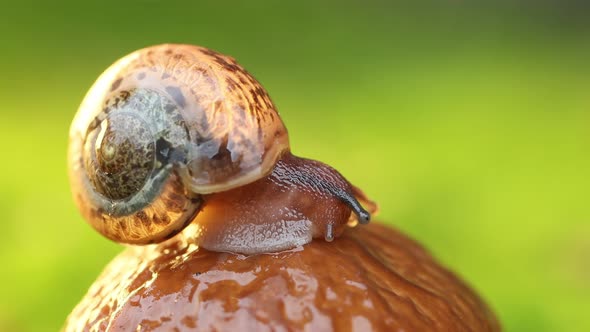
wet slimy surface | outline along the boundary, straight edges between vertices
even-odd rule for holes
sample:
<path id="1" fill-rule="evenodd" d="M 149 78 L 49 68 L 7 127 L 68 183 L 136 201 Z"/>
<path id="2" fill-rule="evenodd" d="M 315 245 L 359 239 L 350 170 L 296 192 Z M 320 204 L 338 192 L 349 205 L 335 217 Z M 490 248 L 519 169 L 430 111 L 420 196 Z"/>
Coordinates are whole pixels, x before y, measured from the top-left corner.
<path id="1" fill-rule="evenodd" d="M 188 245 L 182 235 L 160 245 L 129 248 L 112 261 L 68 319 L 64 331 L 360 331 L 500 331 L 499 325 L 493 314 L 476 294 L 452 273 L 440 265 L 418 244 L 397 231 L 376 223 L 347 230 L 332 242 L 315 240 L 305 246 L 277 253 L 248 256 L 228 253 L 211 252 Z"/>

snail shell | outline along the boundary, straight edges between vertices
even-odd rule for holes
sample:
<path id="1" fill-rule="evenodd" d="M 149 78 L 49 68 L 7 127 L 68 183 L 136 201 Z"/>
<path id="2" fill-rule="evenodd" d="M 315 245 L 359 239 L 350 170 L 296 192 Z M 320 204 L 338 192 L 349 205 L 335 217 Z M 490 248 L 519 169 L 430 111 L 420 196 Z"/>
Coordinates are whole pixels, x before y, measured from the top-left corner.
<path id="1" fill-rule="evenodd" d="M 266 244 L 233 246 L 217 246 L 211 238 L 219 238 L 220 243 L 227 242 L 226 232 L 233 232 L 236 223 L 256 219 L 255 224 L 267 224 L 262 218 L 280 218 L 283 223 L 296 214 L 296 221 L 304 220 L 310 205 L 314 203 L 307 197 L 292 198 L 292 191 L 304 196 L 311 192 L 332 201 L 335 196 L 339 207 L 329 211 L 324 234 L 329 241 L 337 233 L 334 228 L 348 221 L 352 209 L 365 222 L 370 216 L 355 199 L 368 202 L 360 191 L 352 186 L 334 170 L 305 161 L 290 154 L 287 131 L 268 95 L 261 85 L 232 58 L 202 47 L 183 45 L 165 44 L 138 50 L 118 60 L 99 77 L 85 97 L 70 128 L 69 173 L 74 198 L 83 216 L 100 233 L 114 241 L 133 244 L 145 244 L 163 241 L 179 232 L 196 219 L 197 215 L 208 206 L 220 208 L 218 202 L 234 207 L 242 217 L 224 217 L 208 227 L 216 235 L 203 240 L 208 248 L 253 252 L 261 251 Z M 268 195 L 273 192 L 286 199 L 272 208 L 280 212 L 262 215 L 247 213 L 256 204 L 250 204 L 248 208 L 238 202 L 246 197 L 258 202 L 272 200 Z M 273 242 L 272 250 L 299 244 L 300 240 L 283 244 Z M 203 212 L 200 224 L 211 222 Z M 304 189 L 298 191 L 284 188 L 295 188 L 301 184 Z M 292 175 L 287 179 L 280 176 L 286 171 Z M 316 168 L 322 176 L 310 175 Z M 227 197 L 239 201 L 233 205 Z M 302 238 L 308 239 L 311 233 L 307 232 Z M 226 218 L 231 226 L 224 228 Z M 284 206 L 292 210 L 284 213 Z M 336 187 L 326 182 L 341 184 Z"/>

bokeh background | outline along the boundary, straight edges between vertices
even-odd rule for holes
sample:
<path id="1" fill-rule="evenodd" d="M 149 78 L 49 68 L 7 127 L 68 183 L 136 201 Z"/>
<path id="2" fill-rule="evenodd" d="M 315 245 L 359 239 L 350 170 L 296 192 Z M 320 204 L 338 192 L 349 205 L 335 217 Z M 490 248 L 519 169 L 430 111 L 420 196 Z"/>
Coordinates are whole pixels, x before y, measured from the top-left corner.
<path id="1" fill-rule="evenodd" d="M 0 17 L 0 331 L 56 331 L 101 270 L 122 247 L 99 236 L 81 219 L 71 200 L 66 173 L 67 128 L 84 94 L 101 71 L 119 57 L 141 47 L 166 42 L 200 44 L 234 56 L 265 85 L 275 101 L 289 129 L 294 153 L 331 163 L 382 205 L 380 219 L 411 234 L 477 289 L 498 314 L 507 331 L 590 331 L 590 8 L 582 1 L 387 1 L 383 0 L 329 1 L 173 1 L 27 2 L 1 2 Z"/>

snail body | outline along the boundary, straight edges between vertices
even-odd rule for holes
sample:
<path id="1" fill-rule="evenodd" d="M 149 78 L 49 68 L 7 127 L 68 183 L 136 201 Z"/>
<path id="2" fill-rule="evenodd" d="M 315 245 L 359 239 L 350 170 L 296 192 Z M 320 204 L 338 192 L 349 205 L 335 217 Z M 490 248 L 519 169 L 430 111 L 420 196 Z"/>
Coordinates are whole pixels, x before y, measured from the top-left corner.
<path id="1" fill-rule="evenodd" d="M 330 240 L 339 233 L 344 225 L 352 221 L 368 222 L 370 214 L 358 201 L 372 210 L 374 205 L 333 168 L 319 162 L 292 156 L 287 131 L 267 93 L 256 80 L 231 58 L 205 48 L 187 45 L 164 44 L 133 52 L 117 61 L 100 76 L 85 97 L 71 126 L 68 159 L 70 180 L 75 201 L 84 218 L 101 234 L 114 241 L 132 244 L 146 244 L 160 242 L 173 236 L 190 224 L 199 225 L 201 235 L 197 240 L 199 245 L 212 250 L 254 253 L 285 249 L 309 242 L 312 237 L 323 237 Z"/>

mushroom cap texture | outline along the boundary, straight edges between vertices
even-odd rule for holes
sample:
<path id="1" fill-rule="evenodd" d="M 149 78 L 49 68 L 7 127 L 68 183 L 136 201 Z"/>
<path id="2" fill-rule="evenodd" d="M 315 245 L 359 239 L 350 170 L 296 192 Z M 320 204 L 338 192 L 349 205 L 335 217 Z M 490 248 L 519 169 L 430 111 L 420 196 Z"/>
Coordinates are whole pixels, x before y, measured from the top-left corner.
<path id="1" fill-rule="evenodd" d="M 128 248 L 111 262 L 68 318 L 64 330 L 73 331 L 333 331 L 500 331 L 500 326 L 494 315 L 478 295 L 454 274 L 442 266 L 421 246 L 398 231 L 376 223 L 347 230 L 331 243 L 316 239 L 305 246 L 282 252 L 247 256 L 238 254 L 214 252 L 199 249 L 181 236 L 158 245 Z"/>

